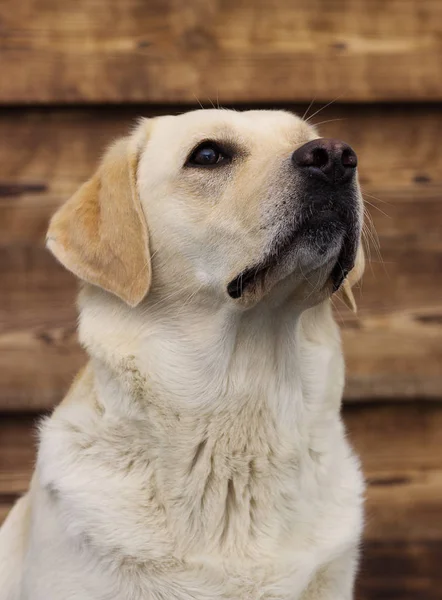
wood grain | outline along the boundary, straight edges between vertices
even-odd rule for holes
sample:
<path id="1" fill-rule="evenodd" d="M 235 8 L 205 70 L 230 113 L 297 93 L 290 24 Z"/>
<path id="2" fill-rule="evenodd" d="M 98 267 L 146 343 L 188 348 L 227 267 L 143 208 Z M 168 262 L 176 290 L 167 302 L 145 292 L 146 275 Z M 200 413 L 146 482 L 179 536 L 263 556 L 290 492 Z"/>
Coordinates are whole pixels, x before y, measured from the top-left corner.
<path id="1" fill-rule="evenodd" d="M 344 416 L 349 438 L 362 462 L 362 466 L 367 482 L 366 528 L 365 539 L 375 542 L 388 540 L 397 542 L 442 541 L 442 451 L 440 443 L 440 436 L 442 429 L 442 403 L 413 402 L 407 405 L 351 405 L 344 408 Z"/>
<path id="2" fill-rule="evenodd" d="M 442 581 L 440 570 L 440 562 L 442 558 L 442 542 L 419 542 L 415 543 L 401 542 L 392 543 L 386 542 L 378 543 L 368 542 L 363 546 L 361 567 L 356 583 L 356 600 L 415 600 L 419 599 L 432 600 L 439 600 Z"/>
<path id="3" fill-rule="evenodd" d="M 330 108 L 315 117 L 315 122 L 328 121 L 319 128 L 324 135 L 343 138 L 352 144 L 359 154 L 361 181 L 380 242 L 381 256 L 372 248 L 371 257 L 358 297 L 359 311 L 357 317 L 351 314 L 336 300 L 337 318 L 341 321 L 348 368 L 347 400 L 398 398 L 440 398 L 442 387 L 442 314 L 441 291 L 442 245 L 440 235 L 442 211 L 442 115 L 437 107 L 345 106 Z M 95 164 L 108 142 L 126 131 L 138 113 L 136 109 L 119 111 L 102 109 L 85 111 L 5 110 L 0 114 L 0 159 L 2 166 L 0 190 L 0 402 L 2 407 L 12 410 L 49 408 L 62 397 L 76 371 L 85 359 L 75 341 L 75 296 L 77 287 L 74 278 L 61 268 L 44 249 L 43 240 L 50 214 L 92 173 Z"/>
<path id="4" fill-rule="evenodd" d="M 271 0 L 266 2 L 249 0 L 195 0 L 185 3 L 174 0 L 107 0 L 64 2 L 53 0 L 3 0 L 0 6 L 2 82 L 0 88 L 0 103 L 152 102 L 159 103 L 206 101 L 209 97 L 213 102 L 309 101 L 313 98 L 326 101 L 343 96 L 346 101 L 399 100 L 440 100 L 442 96 L 442 4 L 437 0 L 299 0 Z"/>
<path id="5" fill-rule="evenodd" d="M 418 597 L 433 600 L 439 597 L 441 581 L 440 562 L 442 555 L 442 452 L 440 448 L 440 432 L 442 428 L 442 403 L 415 402 L 404 405 L 353 405 L 345 408 L 344 417 L 350 438 L 361 458 L 367 481 L 367 522 L 356 598 L 363 600 L 394 598 L 413 600 Z M 34 462 L 37 419 L 32 417 L 4 416 L 0 418 L 0 522 L 15 499 L 27 489 Z"/>
<path id="6" fill-rule="evenodd" d="M 37 438 L 37 426 L 40 416 L 32 415 L 14 417 L 1 415 L 0 420 L 0 503 L 6 504 L 6 500 L 23 494 L 28 488 L 34 466 Z"/>

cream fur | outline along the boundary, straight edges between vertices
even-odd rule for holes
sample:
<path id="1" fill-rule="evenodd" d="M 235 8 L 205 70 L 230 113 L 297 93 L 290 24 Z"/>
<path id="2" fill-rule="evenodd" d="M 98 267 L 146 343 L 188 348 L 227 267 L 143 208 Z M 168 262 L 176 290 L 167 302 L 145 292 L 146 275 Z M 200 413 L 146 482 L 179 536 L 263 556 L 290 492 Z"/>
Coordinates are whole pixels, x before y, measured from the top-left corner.
<path id="1" fill-rule="evenodd" d="M 295 263 L 279 267 L 279 276 L 244 300 L 234 301 L 225 294 L 226 283 L 260 255 L 284 217 L 288 170 L 285 158 L 294 147 L 317 136 L 302 120 L 283 112 L 199 111 L 186 115 L 141 122 L 134 136 L 146 139 L 138 157 L 137 187 L 149 230 L 152 282 L 148 295 L 134 307 L 125 303 L 118 282 L 107 279 L 106 291 L 87 283 L 80 296 L 80 339 L 90 356 L 90 363 L 77 378 L 64 401 L 41 426 L 37 466 L 29 495 L 14 509 L 0 533 L 0 556 L 8 566 L 0 570 L 0 598 L 7 600 L 351 600 L 362 525 L 363 484 L 359 464 L 348 445 L 340 415 L 344 370 L 339 332 L 332 316 L 325 265 L 300 274 Z M 179 171 L 188 150 L 196 140 L 226 133 L 249 152 L 228 176 Z M 82 276 L 82 257 L 71 253 L 67 266 Z M 126 259 L 122 246 L 118 251 L 123 265 Z"/>

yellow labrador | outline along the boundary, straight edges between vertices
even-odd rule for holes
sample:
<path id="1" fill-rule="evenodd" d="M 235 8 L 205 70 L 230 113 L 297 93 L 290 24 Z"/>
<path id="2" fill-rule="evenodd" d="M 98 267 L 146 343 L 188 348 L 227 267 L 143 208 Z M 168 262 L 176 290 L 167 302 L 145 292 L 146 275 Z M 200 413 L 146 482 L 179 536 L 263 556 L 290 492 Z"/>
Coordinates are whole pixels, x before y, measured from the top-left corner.
<path id="1" fill-rule="evenodd" d="M 91 360 L 61 404 L 41 426 L 38 459 L 30 491 L 13 509 L 0 534 L 0 596 L 9 600 L 346 600 L 351 599 L 361 530 L 363 485 L 358 462 L 347 443 L 340 415 L 344 370 L 339 333 L 332 316 L 330 297 L 338 288 L 349 305 L 354 305 L 351 287 L 364 270 L 360 244 L 362 201 L 357 180 L 356 155 L 349 146 L 337 140 L 322 139 L 310 125 L 289 112 L 206 110 L 140 121 L 134 132 L 110 147 L 96 173 L 52 218 L 46 243 L 59 261 L 82 280 L 79 332 Z"/>

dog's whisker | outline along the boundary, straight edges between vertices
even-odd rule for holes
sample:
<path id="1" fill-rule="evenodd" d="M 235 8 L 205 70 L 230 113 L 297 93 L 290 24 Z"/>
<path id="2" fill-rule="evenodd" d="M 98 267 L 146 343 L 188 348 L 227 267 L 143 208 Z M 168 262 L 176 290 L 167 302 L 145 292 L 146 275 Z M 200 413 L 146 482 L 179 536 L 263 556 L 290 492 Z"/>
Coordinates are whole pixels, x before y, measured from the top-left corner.
<path id="1" fill-rule="evenodd" d="M 363 197 L 367 196 L 383 204 L 390 205 L 391 207 L 391 203 L 376 196 L 370 193 L 366 192 L 362 186 L 360 186 L 361 188 L 362 193 Z"/>
<path id="2" fill-rule="evenodd" d="M 369 257 L 371 272 L 374 274 L 373 266 L 372 265 L 373 262 L 370 252 L 371 245 L 373 247 L 379 260 L 379 263 L 382 264 L 385 274 L 389 277 L 388 271 L 386 267 L 386 264 L 382 256 L 381 249 L 380 241 L 375 227 L 371 216 L 368 211 L 364 207 L 364 212 L 366 219 L 363 228 L 363 235 L 368 243 L 366 245 L 367 249 L 367 253 Z"/>
<path id="3" fill-rule="evenodd" d="M 363 232 L 371 242 L 373 246 L 376 250 L 379 250 L 380 246 L 380 244 L 378 236 L 373 224 L 369 219 L 366 219 L 366 221 L 364 224 L 363 228 Z"/>
<path id="4" fill-rule="evenodd" d="M 340 296 L 339 294 L 333 294 L 330 299 L 331 299 L 332 305 L 335 312 L 336 313 L 341 324 L 343 324 L 345 321 L 340 310 L 338 308 L 336 304 L 336 300 L 340 301 L 345 307 L 346 305 L 344 301 Z"/>
<path id="5" fill-rule="evenodd" d="M 309 104 L 302 117 L 302 120 L 305 120 L 311 107 L 312 107 L 316 98 L 316 95 L 311 101 Z"/>
<path id="6" fill-rule="evenodd" d="M 364 202 L 382 214 L 388 218 L 391 219 L 391 216 L 386 213 L 383 211 L 378 207 L 369 201 L 364 197 Z"/>
<path id="7" fill-rule="evenodd" d="M 204 109 L 204 106 L 203 105 L 194 93 L 191 95 L 193 95 L 196 101 L 199 105 L 201 109 Z"/>
<path id="8" fill-rule="evenodd" d="M 340 95 L 320 108 L 309 117 L 306 120 L 306 122 L 308 122 L 318 114 L 336 102 L 342 98 L 345 94 L 340 94 Z"/>
<path id="9" fill-rule="evenodd" d="M 342 118 L 337 118 L 335 119 L 331 119 L 319 122 L 320 123 L 312 123 L 311 125 L 315 127 L 318 127 L 325 124 L 334 122 L 343 121 L 346 119 Z"/>

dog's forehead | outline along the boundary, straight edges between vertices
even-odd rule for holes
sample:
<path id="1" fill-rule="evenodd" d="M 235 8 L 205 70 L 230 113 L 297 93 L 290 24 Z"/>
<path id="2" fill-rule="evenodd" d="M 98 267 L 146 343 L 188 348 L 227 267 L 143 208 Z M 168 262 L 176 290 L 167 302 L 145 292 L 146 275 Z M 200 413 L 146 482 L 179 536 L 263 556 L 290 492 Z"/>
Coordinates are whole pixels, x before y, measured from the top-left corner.
<path id="1" fill-rule="evenodd" d="M 238 111 L 223 109 L 202 109 L 175 116 L 167 116 L 156 118 L 152 139 L 167 138 L 175 142 L 222 137 L 232 137 L 245 142 L 263 139 L 278 138 L 294 139 L 299 138 L 311 138 L 314 133 L 314 129 L 299 117 L 292 113 L 280 110 L 262 110 Z"/>

